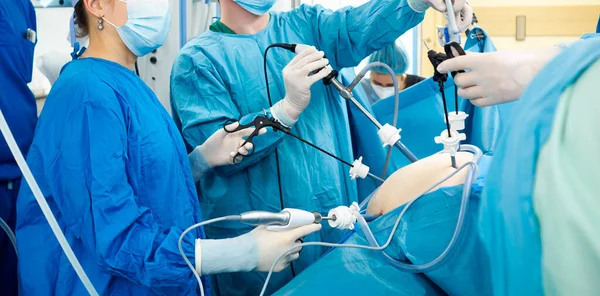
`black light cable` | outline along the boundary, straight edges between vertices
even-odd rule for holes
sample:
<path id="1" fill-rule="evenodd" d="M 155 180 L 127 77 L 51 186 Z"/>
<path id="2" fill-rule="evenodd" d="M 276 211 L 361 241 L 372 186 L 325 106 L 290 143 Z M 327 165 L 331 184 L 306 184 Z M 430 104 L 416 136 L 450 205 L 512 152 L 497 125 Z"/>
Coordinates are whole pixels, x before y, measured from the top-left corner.
<path id="1" fill-rule="evenodd" d="M 263 57 L 263 67 L 266 85 L 267 95 L 270 109 L 273 105 L 271 97 L 268 77 L 267 68 L 267 57 L 268 51 L 272 48 L 277 47 L 284 48 L 290 50 L 291 44 L 276 43 L 268 46 L 265 50 Z M 280 167 L 279 160 L 278 146 L 274 150 L 276 162 L 276 170 L 278 186 L 279 193 L 280 203 L 282 210 L 284 209 L 283 193 L 282 188 Z M 292 262 L 290 265 L 293 277 L 297 276 L 296 275 L 293 264 Z M 292 52 L 295 46 L 295 45 L 291 48 Z"/>
<path id="2" fill-rule="evenodd" d="M 456 82 L 454 82 L 454 86 L 455 102 L 455 112 L 458 116 L 459 111 L 458 106 L 458 100 L 457 87 Z"/>
<path id="3" fill-rule="evenodd" d="M 439 88 L 442 98 L 445 119 L 448 136 L 448 137 L 452 137 L 451 132 L 448 115 L 448 111 L 445 94 L 444 89 L 444 83 L 440 81 L 439 83 L 438 81 Z"/>
<path id="4" fill-rule="evenodd" d="M 139 72 L 138 64 L 137 59 L 134 64 L 135 64 L 135 71 L 137 76 L 140 77 Z"/>

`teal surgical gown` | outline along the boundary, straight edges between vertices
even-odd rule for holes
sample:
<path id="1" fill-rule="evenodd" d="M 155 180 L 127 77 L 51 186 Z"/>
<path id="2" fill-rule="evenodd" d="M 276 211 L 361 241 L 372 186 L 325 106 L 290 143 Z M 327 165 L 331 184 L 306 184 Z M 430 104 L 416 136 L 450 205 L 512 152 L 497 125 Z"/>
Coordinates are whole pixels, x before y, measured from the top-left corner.
<path id="1" fill-rule="evenodd" d="M 324 52 L 335 69 L 355 66 L 371 53 L 393 42 L 403 33 L 418 24 L 425 14 L 414 12 L 404 0 L 375 0 L 356 8 L 348 7 L 334 12 L 319 6 L 302 6 L 289 12 L 271 13 L 268 25 L 261 31 L 253 35 L 231 34 L 208 31 L 186 44 L 174 64 L 171 79 L 171 95 L 173 115 L 181 130 L 188 149 L 201 144 L 228 120 L 246 120 L 269 109 L 263 69 L 263 53 L 270 44 L 280 42 L 313 45 Z M 348 176 L 348 167 L 312 148 L 290 137 L 285 137 L 280 133 L 268 133 L 255 139 L 255 152 L 238 164 L 224 167 L 204 176 L 198 184 L 200 201 L 204 217 L 211 218 L 254 210 L 280 211 L 284 206 L 326 213 L 331 208 L 358 200 L 356 185 Z M 311 88 L 311 103 L 301 115 L 292 132 L 346 160 L 354 160 L 349 128 L 346 103 L 332 87 L 317 83 Z M 223 295 L 258 295 L 266 274 L 247 273 L 217 275 L 218 289 Z M 267 61 L 270 87 L 273 103 L 282 99 L 285 93 L 281 71 L 293 57 L 293 53 L 275 48 L 270 51 Z M 220 224 L 206 227 L 208 238 L 230 237 L 249 231 L 250 228 L 238 225 Z M 322 254 L 323 248 L 308 248 L 302 251 L 300 258 L 293 266 L 297 274 Z M 321 232 L 307 236 L 306 241 L 338 241 L 343 234 L 325 227 Z M 272 282 L 272 291 L 293 277 L 289 269 L 276 275 Z M 274 149 L 277 148 L 282 194 L 280 198 Z M 381 149 L 379 142 L 373 146 Z"/>
<path id="2" fill-rule="evenodd" d="M 182 258 L 176 246 L 183 229 L 201 221 L 201 214 L 185 147 L 177 128 L 154 94 L 135 73 L 115 63 L 101 59 L 85 58 L 67 63 L 49 95 L 39 121 L 27 161 L 69 243 L 100 295 L 197 295 L 198 284 Z M 60 247 L 28 186 L 23 184 L 18 200 L 17 238 L 19 255 L 19 280 L 24 295 L 85 295 L 86 291 Z M 194 253 L 194 239 L 203 235 L 198 231 L 187 236 L 182 245 L 191 259 Z"/>

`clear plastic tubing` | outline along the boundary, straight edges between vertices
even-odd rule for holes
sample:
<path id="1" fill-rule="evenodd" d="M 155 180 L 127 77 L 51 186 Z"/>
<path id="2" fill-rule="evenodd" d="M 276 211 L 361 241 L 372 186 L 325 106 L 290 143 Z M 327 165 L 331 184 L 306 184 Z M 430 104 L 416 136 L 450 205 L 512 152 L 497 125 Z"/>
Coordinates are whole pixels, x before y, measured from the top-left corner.
<path id="1" fill-rule="evenodd" d="M 6 222 L 1 218 L 0 219 L 0 228 L 2 228 L 9 238 L 15 250 L 15 252 L 17 252 L 16 239 L 15 235 Z"/>
<path id="2" fill-rule="evenodd" d="M 445 250 L 435 259 L 427 263 L 418 265 L 401 262 L 391 257 L 383 250 L 382 253 L 389 263 L 398 269 L 413 273 L 422 273 L 429 272 L 441 266 L 453 249 L 460 236 L 468 209 L 468 205 L 472 186 L 477 176 L 477 166 L 469 168 L 463 187 L 463 191 L 460 209 L 456 227 L 453 235 Z M 378 247 L 378 243 L 363 217 L 359 216 L 357 221 L 371 246 Z M 483 154 L 478 147 L 470 145 L 461 145 L 461 151 L 468 151 L 474 154 L 472 162 L 477 163 Z M 405 213 L 416 199 L 406 204 L 397 221 L 398 224 Z"/>

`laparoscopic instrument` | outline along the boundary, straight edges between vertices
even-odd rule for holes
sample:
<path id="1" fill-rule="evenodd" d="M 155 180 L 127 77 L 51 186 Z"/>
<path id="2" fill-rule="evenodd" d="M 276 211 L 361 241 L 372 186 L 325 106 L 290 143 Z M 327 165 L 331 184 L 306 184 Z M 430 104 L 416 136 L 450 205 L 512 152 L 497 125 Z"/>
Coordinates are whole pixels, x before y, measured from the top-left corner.
<path id="1" fill-rule="evenodd" d="M 398 83 L 395 75 L 393 71 L 389 66 L 382 63 L 372 63 L 367 66 L 354 80 L 349 87 L 345 87 L 337 78 L 338 74 L 336 70 L 331 69 L 331 73 L 327 77 L 323 78 L 324 85 L 331 85 L 339 92 L 341 97 L 349 101 L 365 115 L 378 129 L 378 135 L 382 142 L 384 147 L 389 146 L 382 176 L 384 179 L 391 156 L 391 147 L 395 145 L 412 163 L 418 160 L 414 154 L 400 141 L 400 133 L 401 129 L 397 129 L 395 126 L 397 122 L 397 115 L 399 106 Z M 354 97 L 352 91 L 353 87 L 357 85 L 370 68 L 379 66 L 386 69 L 390 74 L 394 81 L 395 95 L 395 110 L 394 114 L 393 125 L 387 124 L 381 125 L 374 116 L 363 107 Z M 265 51 L 264 58 L 265 77 L 267 89 L 267 94 L 270 106 L 272 106 L 272 102 L 269 89 L 268 77 L 266 73 L 267 54 L 269 49 L 277 47 L 285 49 L 294 53 L 299 53 L 309 47 L 308 45 L 298 44 L 276 43 L 269 45 Z M 368 170 L 368 166 L 362 164 L 362 157 L 360 157 L 353 162 L 354 171 L 350 173 L 352 178 L 360 177 L 363 178 Z M 332 68 L 329 65 L 325 67 Z"/>
<path id="2" fill-rule="evenodd" d="M 178 242 L 178 247 L 181 255 L 186 263 L 192 271 L 197 280 L 200 290 L 201 295 L 204 296 L 204 291 L 202 282 L 200 276 L 192 264 L 187 257 L 183 250 L 182 242 L 184 237 L 191 231 L 199 227 L 218 222 L 229 221 L 238 221 L 242 223 L 254 226 L 264 225 L 269 231 L 283 231 L 311 224 L 317 224 L 327 220 L 332 225 L 335 221 L 344 220 L 343 225 L 347 225 L 349 220 L 347 216 L 342 217 L 343 214 L 332 210 L 326 217 L 317 212 L 310 212 L 298 209 L 288 208 L 276 213 L 264 211 L 252 211 L 243 213 L 239 215 L 232 215 L 208 220 L 194 225 L 186 229 L 181 235 Z M 339 217 L 334 214 L 338 213 Z"/>
<path id="3" fill-rule="evenodd" d="M 357 101 L 352 92 L 353 87 L 358 84 L 365 75 L 357 75 L 356 79 L 351 83 L 351 87 L 346 87 L 337 79 L 338 73 L 336 70 L 332 70 L 332 74 L 323 79 L 323 82 L 327 85 L 331 85 L 339 92 L 341 97 L 349 101 L 363 113 L 378 129 L 378 134 L 384 145 L 385 146 L 396 146 L 404 156 L 412 162 L 416 162 L 418 160 L 414 154 L 400 141 L 400 130 L 391 125 L 387 124 L 383 125 Z M 382 66 L 388 66 L 382 63 L 369 66 L 367 68 Z M 397 94 L 397 83 L 395 83 L 395 89 Z M 392 74 L 394 72 L 390 69 L 389 70 Z M 299 52 L 297 48 L 295 52 Z M 395 78 L 395 74 L 391 76 Z"/>
<path id="4" fill-rule="evenodd" d="M 228 130 L 226 126 L 234 121 L 226 121 L 224 128 L 229 134 L 246 128 L 254 127 L 255 129 L 253 133 L 245 139 L 241 146 L 243 146 L 247 143 L 252 143 L 254 137 L 258 135 L 261 128 L 270 127 L 276 132 L 279 131 L 291 136 L 304 143 L 333 158 L 350 167 L 350 177 L 353 179 L 359 177 L 364 179 L 368 176 L 375 180 L 384 183 L 383 179 L 369 172 L 370 168 L 362 163 L 362 157 L 352 163 L 350 163 L 327 151 L 308 141 L 292 133 L 289 128 L 283 125 L 273 118 L 269 118 L 264 116 L 257 116 L 253 121 L 247 124 L 243 124 L 232 130 Z M 234 162 L 239 157 L 245 156 L 238 152 L 234 158 Z M 253 151 L 252 149 L 249 153 L 250 155 Z"/>
<path id="5" fill-rule="evenodd" d="M 454 95 L 455 113 L 448 112 L 448 110 L 444 88 L 444 84 L 447 80 L 449 74 L 442 74 L 437 69 L 438 65 L 446 60 L 458 56 L 467 54 L 460 45 L 460 39 L 459 30 L 456 24 L 456 19 L 452 5 L 451 0 L 446 0 L 446 4 L 448 8 L 448 26 L 444 28 L 438 28 L 438 33 L 442 36 L 439 40 L 444 49 L 445 53 L 439 53 L 430 48 L 428 44 L 424 41 L 424 43 L 428 50 L 428 57 L 434 69 L 433 80 L 438 84 L 442 99 L 445 116 L 446 130 L 441 132 L 440 136 L 435 138 L 435 142 L 444 145 L 444 151 L 450 154 L 452 166 L 456 169 L 456 160 L 455 155 L 458 149 L 458 146 L 461 140 L 465 140 L 466 136 L 458 131 L 463 130 L 465 126 L 464 122 L 468 116 L 466 113 L 458 110 L 458 102 L 457 85 L 454 86 Z M 462 70 L 450 73 L 454 78 L 457 73 L 465 73 Z"/>

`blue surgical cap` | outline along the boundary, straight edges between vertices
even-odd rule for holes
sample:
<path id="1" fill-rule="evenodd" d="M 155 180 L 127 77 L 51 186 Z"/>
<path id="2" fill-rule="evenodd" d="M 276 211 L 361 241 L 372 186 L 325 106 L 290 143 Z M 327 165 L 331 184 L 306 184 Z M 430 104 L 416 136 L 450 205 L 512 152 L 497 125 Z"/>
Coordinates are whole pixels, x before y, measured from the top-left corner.
<path id="1" fill-rule="evenodd" d="M 409 64 L 409 60 L 407 55 L 406 50 L 402 44 L 398 41 L 385 47 L 378 51 L 373 53 L 369 58 L 369 63 L 376 62 L 381 62 L 391 67 L 395 74 L 403 74 L 407 71 Z M 375 67 L 370 70 L 373 72 L 384 74 L 390 74 L 382 67 Z"/>

